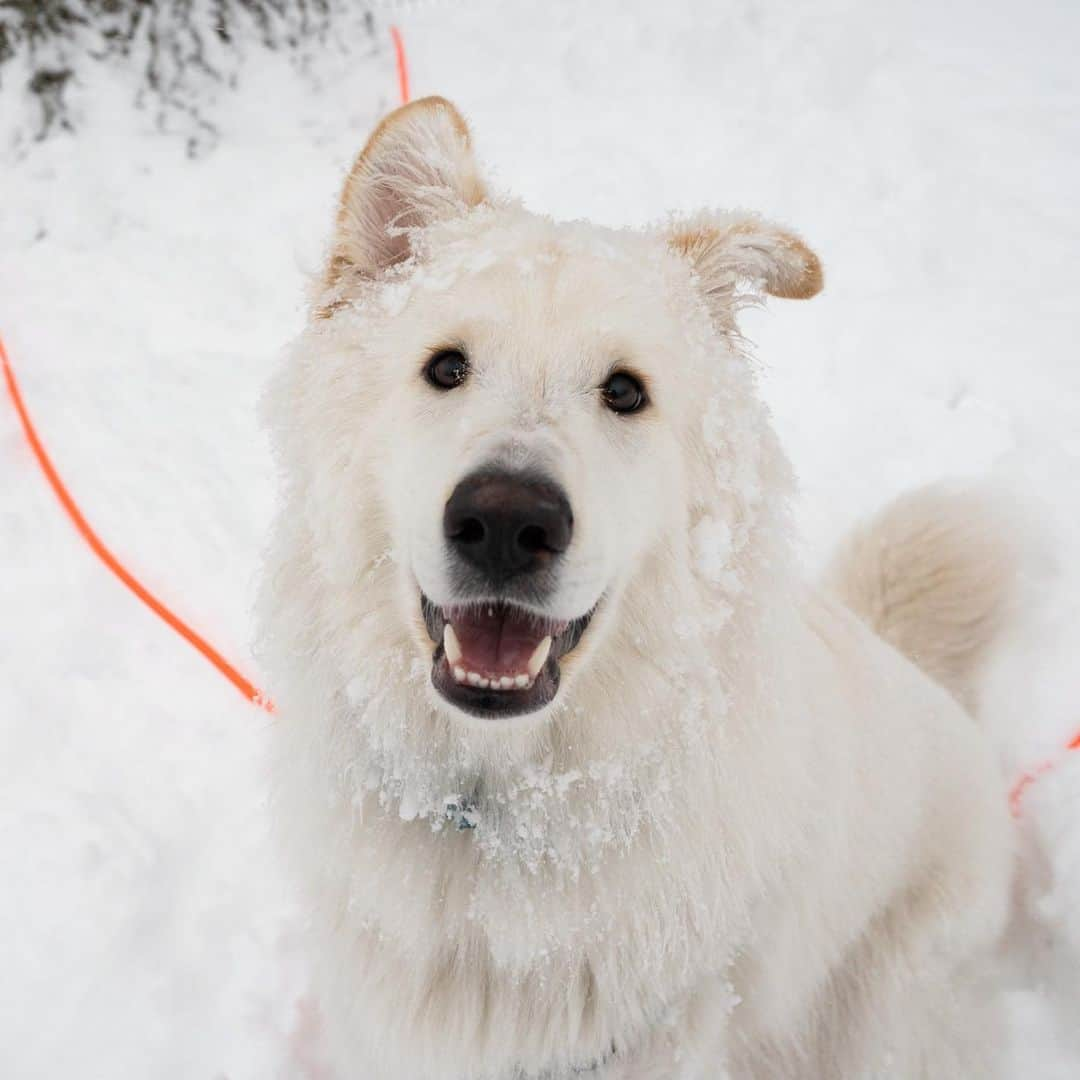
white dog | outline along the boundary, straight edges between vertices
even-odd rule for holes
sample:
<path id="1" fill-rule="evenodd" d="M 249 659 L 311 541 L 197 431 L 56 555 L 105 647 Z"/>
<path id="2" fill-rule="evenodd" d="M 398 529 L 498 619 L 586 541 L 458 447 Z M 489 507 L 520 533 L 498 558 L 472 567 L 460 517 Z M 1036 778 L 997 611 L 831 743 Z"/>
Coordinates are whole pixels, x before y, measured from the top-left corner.
<path id="1" fill-rule="evenodd" d="M 346 180 L 327 270 L 309 322 L 267 400 L 285 487 L 262 597 L 264 648 L 278 703 L 276 824 L 311 913 L 314 977 L 336 1075 L 347 1080 L 671 1080 L 675 1078 L 990 1078 L 997 1073 L 999 1017 L 990 964 L 1008 910 L 1011 828 L 992 751 L 971 717 L 973 667 L 993 633 L 1010 579 L 1010 559 L 991 515 L 973 498 L 931 490 L 907 496 L 849 542 L 823 591 L 799 581 L 786 506 L 793 485 L 735 327 L 739 305 L 760 295 L 810 298 L 822 285 L 819 261 L 796 235 L 747 214 L 712 213 L 641 233 L 554 222 L 488 192 L 476 170 L 464 121 L 447 101 L 431 97 L 394 112 L 375 132 Z"/>

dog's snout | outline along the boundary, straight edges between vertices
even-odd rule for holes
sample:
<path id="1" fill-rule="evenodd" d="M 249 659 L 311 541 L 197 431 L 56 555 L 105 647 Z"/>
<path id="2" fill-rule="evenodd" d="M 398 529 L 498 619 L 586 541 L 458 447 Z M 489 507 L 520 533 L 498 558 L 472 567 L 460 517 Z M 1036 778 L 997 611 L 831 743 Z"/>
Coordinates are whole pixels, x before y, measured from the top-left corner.
<path id="1" fill-rule="evenodd" d="M 493 581 L 503 581 L 510 577 L 543 569 L 568 548 L 573 532 L 573 516 L 567 496 L 557 484 L 539 475 L 486 470 L 469 475 L 459 483 L 446 504 L 443 521 L 444 535 L 450 548 Z"/>

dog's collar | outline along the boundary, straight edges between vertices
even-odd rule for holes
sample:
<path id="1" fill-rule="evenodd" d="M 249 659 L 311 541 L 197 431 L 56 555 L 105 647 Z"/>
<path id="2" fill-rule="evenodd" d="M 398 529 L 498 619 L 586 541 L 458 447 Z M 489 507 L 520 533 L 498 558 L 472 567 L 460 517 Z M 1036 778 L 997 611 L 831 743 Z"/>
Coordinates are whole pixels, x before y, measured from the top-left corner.
<path id="1" fill-rule="evenodd" d="M 479 824 L 480 816 L 478 808 L 479 798 L 478 790 L 474 790 L 471 794 L 448 798 L 444 804 L 444 812 L 445 820 L 453 824 L 457 831 L 475 830 Z"/>

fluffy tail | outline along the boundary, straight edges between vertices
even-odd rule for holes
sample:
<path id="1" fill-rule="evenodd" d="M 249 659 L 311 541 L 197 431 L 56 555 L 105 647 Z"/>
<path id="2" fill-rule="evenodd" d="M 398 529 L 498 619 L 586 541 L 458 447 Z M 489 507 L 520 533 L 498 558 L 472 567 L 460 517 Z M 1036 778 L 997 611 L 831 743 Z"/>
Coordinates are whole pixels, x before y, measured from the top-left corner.
<path id="1" fill-rule="evenodd" d="M 825 584 L 873 629 L 948 690 L 969 710 L 975 705 L 973 674 L 1000 624 L 1016 582 L 1016 548 L 997 508 L 987 496 L 934 486 L 907 493 L 891 503 L 846 538 L 826 571 Z"/>

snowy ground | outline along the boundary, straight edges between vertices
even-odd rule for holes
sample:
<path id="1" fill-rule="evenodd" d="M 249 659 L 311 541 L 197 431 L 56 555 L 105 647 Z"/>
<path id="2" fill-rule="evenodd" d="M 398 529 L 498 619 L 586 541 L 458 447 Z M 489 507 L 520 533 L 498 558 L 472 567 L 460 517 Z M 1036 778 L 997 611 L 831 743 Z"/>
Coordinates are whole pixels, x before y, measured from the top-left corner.
<path id="1" fill-rule="evenodd" d="M 1026 494 L 1039 536 L 1025 613 L 988 676 L 988 711 L 1008 772 L 1043 756 L 1080 725 L 1080 539 L 1080 369 L 1076 346 L 1080 76 L 1074 57 L 1080 10 L 1066 2 L 915 4 L 758 0 L 637 5 L 555 3 L 541 15 L 491 4 L 419 5 L 392 11 L 409 47 L 415 93 L 443 92 L 465 109 L 496 179 L 538 210 L 637 225 L 674 208 L 744 204 L 797 225 L 825 258 L 829 285 L 821 299 L 753 314 L 748 328 L 770 373 L 767 392 L 802 481 L 800 518 L 812 567 L 847 523 L 905 486 L 944 475 L 972 475 Z M 294 942 L 295 917 L 265 841 L 261 756 L 268 720 L 123 591 L 84 550 L 37 473 L 10 410 L 0 404 L 0 956 L 0 1076 L 30 1078 L 262 1078 L 300 1074 L 289 1036 L 302 1021 L 303 963 Z M 258 53 L 216 115 L 224 134 L 218 151 L 198 161 L 126 111 L 123 73 L 86 73 L 96 107 L 83 132 L 0 160 L 0 328 L 56 462 L 99 529 L 146 581 L 251 672 L 249 603 L 274 490 L 254 404 L 277 349 L 299 327 L 305 275 L 317 266 L 343 168 L 397 92 L 386 40 L 377 56 L 327 55 L 306 80 L 275 58 Z M 1080 837 L 1080 754 L 1030 790 L 1023 823 L 1030 897 L 1014 946 L 1016 1080 L 1080 1076 Z M 18 105 L 10 82 L 0 94 L 5 133 Z"/>

